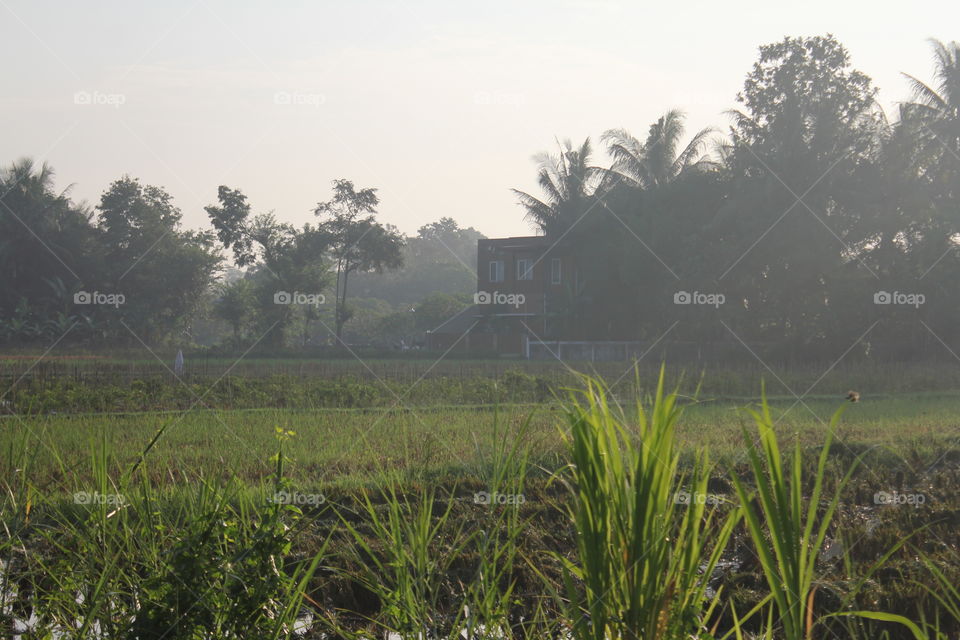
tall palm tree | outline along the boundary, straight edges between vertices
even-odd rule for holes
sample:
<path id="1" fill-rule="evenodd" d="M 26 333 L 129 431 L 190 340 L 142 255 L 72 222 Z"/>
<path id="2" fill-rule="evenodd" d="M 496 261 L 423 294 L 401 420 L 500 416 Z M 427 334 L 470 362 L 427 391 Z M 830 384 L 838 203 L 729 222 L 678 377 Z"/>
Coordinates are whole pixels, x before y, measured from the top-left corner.
<path id="1" fill-rule="evenodd" d="M 37 193 L 52 191 L 54 173 L 52 168 L 45 161 L 38 169 L 32 159 L 23 158 L 0 170 L 0 196 L 18 186 L 25 192 L 29 191 Z"/>
<path id="2" fill-rule="evenodd" d="M 902 108 L 901 125 L 910 133 L 913 140 L 915 171 L 927 184 L 935 214 L 923 228 L 922 242 L 912 251 L 923 262 L 934 265 L 945 254 L 957 248 L 956 235 L 960 225 L 960 104 L 960 43 L 955 41 L 948 44 L 932 39 L 935 66 L 933 87 L 905 73 L 913 91 L 915 100 Z"/>
<path id="3" fill-rule="evenodd" d="M 685 114 L 679 110 L 670 110 L 650 126 L 647 139 L 642 143 L 625 129 L 611 129 L 604 133 L 602 138 L 607 144 L 607 150 L 614 160 L 610 173 L 615 180 L 619 179 L 643 189 L 669 183 L 691 168 L 706 168 L 711 163 L 701 154 L 713 129 L 706 128 L 698 132 L 683 149 L 679 150 L 680 142 L 685 130 L 684 124 Z"/>
<path id="4" fill-rule="evenodd" d="M 955 41 L 947 44 L 934 39 L 930 41 L 934 51 L 936 87 L 932 87 L 911 75 L 904 74 L 913 89 L 915 102 L 908 105 L 908 113 L 915 118 L 920 126 L 919 137 L 927 143 L 926 147 L 934 152 L 937 160 L 942 160 L 954 166 L 960 164 L 960 43 Z"/>
<path id="5" fill-rule="evenodd" d="M 544 153 L 533 156 L 538 166 L 538 183 L 545 195 L 544 200 L 517 189 L 512 190 L 526 210 L 526 219 L 531 222 L 545 235 L 563 235 L 593 206 L 596 189 L 603 174 L 603 169 L 591 165 L 592 145 L 589 136 L 579 147 L 574 148 L 569 140 L 558 142 L 559 154 L 555 155 Z"/>

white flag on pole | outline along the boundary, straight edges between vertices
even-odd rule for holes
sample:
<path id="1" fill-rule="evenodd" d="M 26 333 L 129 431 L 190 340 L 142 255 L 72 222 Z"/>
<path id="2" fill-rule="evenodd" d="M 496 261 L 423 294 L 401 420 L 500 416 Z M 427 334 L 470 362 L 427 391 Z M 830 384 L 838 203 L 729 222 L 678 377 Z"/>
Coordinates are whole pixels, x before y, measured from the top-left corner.
<path id="1" fill-rule="evenodd" d="M 174 367 L 174 372 L 177 376 L 181 376 L 184 372 L 184 358 L 182 350 L 178 350 L 175 360 Z"/>

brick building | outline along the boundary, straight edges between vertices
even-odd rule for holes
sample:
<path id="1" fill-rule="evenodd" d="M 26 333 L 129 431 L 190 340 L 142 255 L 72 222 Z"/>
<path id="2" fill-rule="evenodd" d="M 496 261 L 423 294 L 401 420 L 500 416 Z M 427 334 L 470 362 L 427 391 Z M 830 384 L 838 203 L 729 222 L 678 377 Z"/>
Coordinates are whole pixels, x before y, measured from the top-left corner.
<path id="1" fill-rule="evenodd" d="M 478 240 L 477 289 L 473 306 L 465 310 L 428 335 L 428 345 L 434 349 L 449 349 L 455 345 L 458 350 L 497 353 L 507 355 L 521 355 L 525 353 L 527 339 L 536 340 L 555 338 L 561 330 L 559 321 L 573 292 L 578 290 L 578 273 L 570 253 L 544 236 L 525 236 Z"/>

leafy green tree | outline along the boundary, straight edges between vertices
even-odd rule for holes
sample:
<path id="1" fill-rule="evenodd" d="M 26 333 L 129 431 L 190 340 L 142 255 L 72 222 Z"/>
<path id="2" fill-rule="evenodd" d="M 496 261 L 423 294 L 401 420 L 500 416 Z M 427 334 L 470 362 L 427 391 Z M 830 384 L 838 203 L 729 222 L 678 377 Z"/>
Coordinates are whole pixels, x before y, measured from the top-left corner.
<path id="1" fill-rule="evenodd" d="M 610 129 L 602 136 L 613 162 L 605 177 L 601 195 L 603 207 L 617 215 L 600 217 L 576 248 L 580 282 L 568 282 L 563 293 L 549 301 L 554 314 L 551 325 L 557 332 L 578 337 L 600 336 L 606 339 L 655 339 L 672 320 L 669 316 L 671 296 L 664 283 L 675 283 L 677 272 L 697 262 L 701 252 L 691 248 L 690 238 L 698 236 L 705 221 L 703 203 L 713 179 L 708 175 L 715 166 L 703 153 L 712 128 L 699 131 L 684 145 L 684 113 L 676 109 L 667 112 L 649 127 L 647 138 L 642 142 L 624 129 Z M 589 237 L 609 237 L 605 244 L 589 242 Z M 611 313 L 597 314 L 590 311 L 598 307 L 611 309 Z"/>
<path id="2" fill-rule="evenodd" d="M 232 330 L 234 343 L 239 344 L 244 331 L 250 324 L 254 316 L 254 311 L 256 307 L 256 293 L 252 282 L 244 277 L 229 283 L 219 283 L 216 289 L 217 297 L 213 305 L 213 314 L 228 323 Z"/>
<path id="3" fill-rule="evenodd" d="M 414 312 L 415 320 L 415 327 L 421 331 L 433 330 L 470 305 L 464 298 L 441 293 L 437 293 L 426 297 L 416 305 Z"/>
<path id="4" fill-rule="evenodd" d="M 337 274 L 335 304 L 336 337 L 339 343 L 342 339 L 343 325 L 352 317 L 347 302 L 349 276 L 355 272 L 378 272 L 401 267 L 403 263 L 403 238 L 395 228 L 376 222 L 375 215 L 379 199 L 374 188 L 356 189 L 350 180 L 341 179 L 333 181 L 333 196 L 331 200 L 318 203 L 315 209 L 315 215 L 326 218 L 321 222 L 319 231 L 328 239 Z"/>
<path id="5" fill-rule="evenodd" d="M 199 310 L 220 261 L 212 250 L 212 237 L 182 229 L 180 212 L 165 191 L 128 177 L 115 181 L 104 193 L 95 211 L 71 203 L 66 191 L 58 193 L 53 190 L 53 172 L 47 164 L 38 168 L 30 160 L 23 160 L 0 172 L 0 265 L 6 272 L 0 287 L 0 336 L 10 340 L 65 338 L 68 343 L 86 339 L 135 341 L 128 328 L 144 341 L 162 340 L 187 329 Z M 123 295 L 123 305 L 78 304 L 73 295 L 81 292 Z"/>
<path id="6" fill-rule="evenodd" d="M 328 233 L 308 224 L 301 229 L 279 222 L 272 213 L 253 216 L 245 195 L 238 190 L 221 185 L 218 189 L 218 204 L 205 207 L 222 245 L 233 253 L 235 263 L 239 266 L 255 266 L 255 276 L 252 280 L 257 311 L 254 318 L 258 331 L 268 345 L 276 347 L 283 343 L 285 332 L 299 319 L 301 323 L 300 339 L 303 344 L 309 339 L 311 323 L 320 317 L 316 306 L 294 306 L 286 303 L 286 294 L 301 293 L 319 297 L 331 283 L 326 257 L 331 239 Z"/>
<path id="7" fill-rule="evenodd" d="M 376 331 L 381 340 L 390 345 L 396 345 L 402 343 L 410 345 L 414 342 L 414 337 L 417 332 L 415 314 L 408 310 L 406 311 L 397 311 L 380 317 L 377 322 Z"/>
<path id="8" fill-rule="evenodd" d="M 156 340 L 175 331 L 188 328 L 190 320 L 200 308 L 206 293 L 212 284 L 221 259 L 214 252 L 212 235 L 182 230 L 180 210 L 174 206 L 171 196 L 161 188 L 142 184 L 137 179 L 126 177 L 116 181 L 105 191 L 97 208 L 100 213 L 98 227 L 104 249 L 100 280 L 107 291 L 122 293 L 127 299 L 117 314 L 110 313 L 111 320 L 118 314 L 142 341 Z"/>
<path id="9" fill-rule="evenodd" d="M 48 164 L 37 166 L 30 159 L 22 159 L 0 171 L 0 268 L 4 276 L 0 279 L 0 339 L 25 341 L 58 339 L 74 327 L 67 339 L 83 335 L 83 329 L 91 326 L 90 314 L 78 311 L 72 303 L 72 293 L 80 288 L 84 282 L 93 284 L 101 254 L 100 238 L 91 222 L 92 212 L 71 202 L 67 190 L 57 193 L 54 188 L 54 171 Z"/>
<path id="10" fill-rule="evenodd" d="M 476 265 L 477 240 L 485 236 L 472 227 L 462 228 L 451 217 L 441 217 L 438 221 L 421 226 L 418 230 L 417 236 L 408 240 L 412 256 L 421 262 L 426 262 L 432 265 L 454 262 L 469 265 Z"/>
<path id="11" fill-rule="evenodd" d="M 353 315 L 350 321 L 344 328 L 343 342 L 353 345 L 378 346 L 380 347 L 389 346 L 399 341 L 405 334 L 396 334 L 389 330 L 389 324 L 385 321 L 392 316 L 412 316 L 412 310 L 404 307 L 397 308 L 382 300 L 375 298 L 365 298 L 354 295 L 351 300 L 351 309 Z M 339 346 L 332 334 L 328 333 L 326 336 L 328 345 Z"/>
<path id="12" fill-rule="evenodd" d="M 825 338 L 834 327 L 832 304 L 872 276 L 862 259 L 856 220 L 848 202 L 857 166 L 875 155 L 881 119 L 875 103 L 875 91 L 869 77 L 852 67 L 848 52 L 834 37 L 790 38 L 760 48 L 760 56 L 737 98 L 746 110 L 733 112 L 732 145 L 726 159 L 730 190 L 712 225 L 716 261 L 706 274 L 722 274 L 728 298 L 740 301 L 753 311 L 743 319 L 757 329 L 759 339 L 785 345 L 788 357 L 831 352 L 834 347 Z"/>
<path id="13" fill-rule="evenodd" d="M 760 46 L 760 55 L 736 99 L 746 109 L 731 111 L 735 124 L 731 133 L 740 156 L 748 167 L 757 161 L 748 160 L 754 153 L 786 167 L 798 157 L 814 156 L 832 159 L 839 155 L 865 151 L 876 123 L 876 92 L 869 77 L 852 67 L 848 51 L 832 35 L 806 38 L 785 38 L 781 42 Z"/>
<path id="14" fill-rule="evenodd" d="M 393 305 L 409 308 L 432 293 L 444 293 L 453 295 L 472 294 L 476 288 L 477 240 L 485 236 L 473 228 L 461 228 L 452 218 L 446 217 L 419 228 L 417 235 L 406 238 L 403 250 L 403 266 L 395 271 L 378 274 L 374 272 L 354 274 L 351 279 L 351 290 L 355 296 L 381 299 Z"/>
<path id="15" fill-rule="evenodd" d="M 569 282 L 568 309 L 573 321 L 567 322 L 580 336 L 599 335 L 612 340 L 657 340 L 678 317 L 672 295 L 680 290 L 717 291 L 714 255 L 717 233 L 713 226 L 718 208 L 727 196 L 728 183 L 717 171 L 686 171 L 670 182 L 642 189 L 629 184 L 619 185 L 604 195 L 605 203 L 617 216 L 605 216 L 578 250 L 579 273 L 588 286 L 577 292 Z M 694 327 L 698 337 L 707 340 L 717 337 L 708 333 L 710 328 L 724 329 L 718 323 L 683 322 L 671 332 L 671 337 Z M 594 237 L 607 238 L 606 242 L 589 242 Z M 688 319 L 697 309 L 684 309 Z M 597 308 L 610 309 L 610 313 L 596 313 Z M 724 311 L 730 314 L 733 304 Z"/>

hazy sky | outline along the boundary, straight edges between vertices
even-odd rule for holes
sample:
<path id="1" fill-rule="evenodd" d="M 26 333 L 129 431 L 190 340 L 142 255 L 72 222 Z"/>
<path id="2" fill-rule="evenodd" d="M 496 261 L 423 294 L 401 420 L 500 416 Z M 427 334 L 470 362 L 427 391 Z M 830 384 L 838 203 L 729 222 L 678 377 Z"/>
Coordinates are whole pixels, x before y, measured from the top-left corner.
<path id="1" fill-rule="evenodd" d="M 74 182 L 73 197 L 95 203 L 110 182 L 126 173 L 170 190 L 189 227 L 208 227 L 202 207 L 213 202 L 220 183 L 243 189 L 257 212 L 273 210 L 280 219 L 299 224 L 311 220 L 316 201 L 328 199 L 330 180 L 342 177 L 381 189 L 381 218 L 407 232 L 447 215 L 490 236 L 530 233 L 509 188 L 535 189 L 533 153 L 555 148 L 555 137 L 581 140 L 614 127 L 625 127 L 641 138 L 660 113 L 677 106 L 688 112 L 688 132 L 706 126 L 728 127 L 725 116 L 756 56 L 756 46 L 790 35 L 835 34 L 850 50 L 855 66 L 874 78 L 886 106 L 907 97 L 901 70 L 929 79 L 932 67 L 927 38 L 960 39 L 960 2 L 804 2 L 671 2 L 651 4 L 588 0 L 541 2 L 333 2 L 177 0 L 158 2 L 48 2 L 0 0 L 0 53 L 4 62 L 0 164 L 26 155 L 53 164 L 60 188 Z"/>

